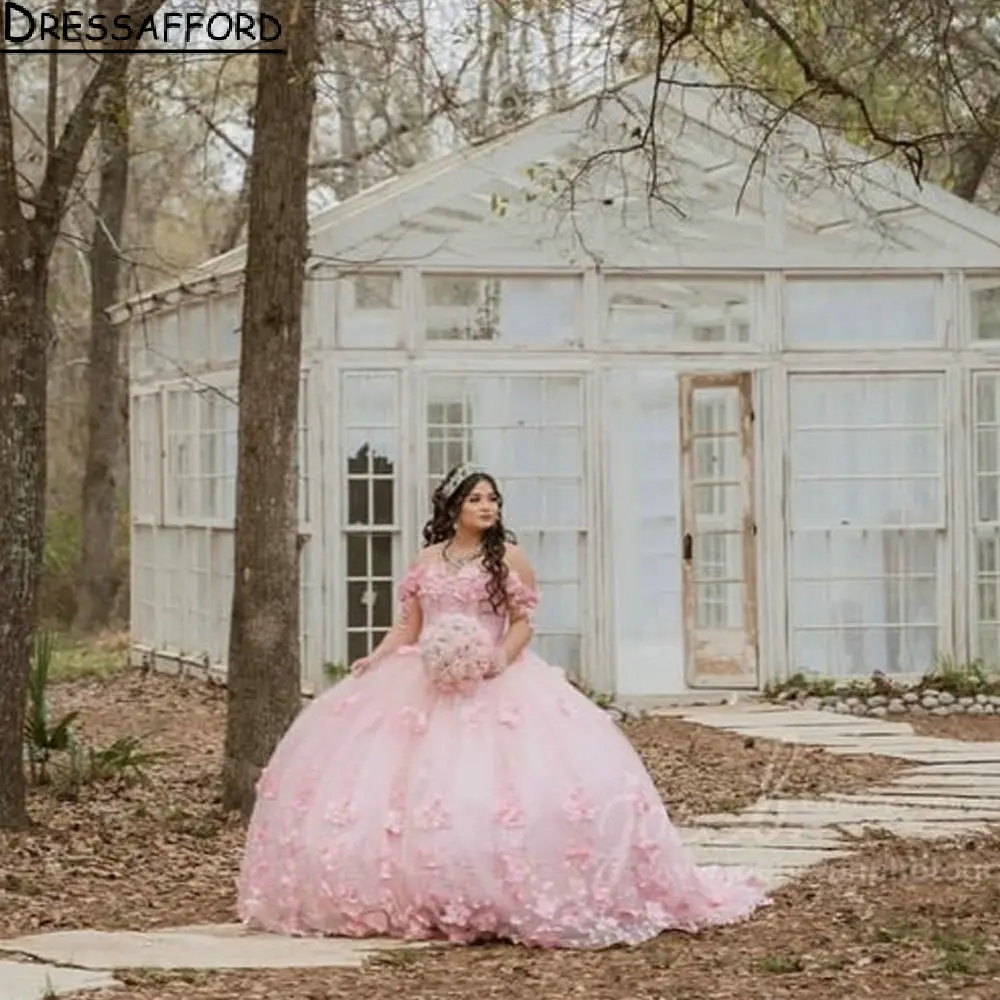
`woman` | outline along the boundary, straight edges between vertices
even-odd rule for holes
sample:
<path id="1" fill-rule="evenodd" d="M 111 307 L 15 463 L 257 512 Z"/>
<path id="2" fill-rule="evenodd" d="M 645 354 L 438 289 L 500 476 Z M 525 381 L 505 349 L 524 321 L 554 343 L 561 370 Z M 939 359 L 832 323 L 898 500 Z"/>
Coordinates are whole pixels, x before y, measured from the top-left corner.
<path id="1" fill-rule="evenodd" d="M 715 867 L 697 868 L 687 856 L 641 760 L 610 718 L 528 648 L 538 596 L 533 569 L 502 524 L 502 500 L 495 480 L 482 469 L 466 465 L 454 469 L 434 493 L 434 513 L 424 530 L 425 547 L 399 587 L 403 614 L 376 651 L 352 665 L 352 675 L 311 703 L 290 728 L 261 779 L 239 886 L 239 917 L 254 926 L 283 933 L 446 939 L 459 943 L 496 937 L 543 947 L 592 948 L 643 942 L 668 929 L 692 930 L 741 920 L 767 901 L 761 883 L 748 872 Z M 450 613 L 463 611 L 480 619 L 496 645 L 486 676 L 468 693 L 443 693 L 429 681 L 417 642 L 423 628 Z"/>

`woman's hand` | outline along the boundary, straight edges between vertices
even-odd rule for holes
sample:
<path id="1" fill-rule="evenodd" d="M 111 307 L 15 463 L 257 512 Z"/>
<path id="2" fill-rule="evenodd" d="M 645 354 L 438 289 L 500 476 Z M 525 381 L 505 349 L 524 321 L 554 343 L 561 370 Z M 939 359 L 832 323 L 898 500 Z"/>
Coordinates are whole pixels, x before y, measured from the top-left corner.
<path id="1" fill-rule="evenodd" d="M 350 667 L 351 674 L 356 677 L 361 675 L 366 672 L 374 666 L 376 661 L 374 655 L 369 655 L 360 658 L 353 662 Z"/>
<path id="2" fill-rule="evenodd" d="M 485 677 L 489 679 L 499 676 L 508 666 L 506 654 L 502 646 L 496 651 L 491 668 L 486 672 Z"/>

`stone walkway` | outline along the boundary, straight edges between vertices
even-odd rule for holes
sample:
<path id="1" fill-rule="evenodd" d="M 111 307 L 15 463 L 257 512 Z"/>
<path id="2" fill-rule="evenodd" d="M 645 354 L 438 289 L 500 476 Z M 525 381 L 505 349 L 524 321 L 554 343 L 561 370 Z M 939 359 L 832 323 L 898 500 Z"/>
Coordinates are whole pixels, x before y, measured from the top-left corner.
<path id="1" fill-rule="evenodd" d="M 852 849 L 851 840 L 871 827 L 903 837 L 933 839 L 982 832 L 989 823 L 1000 822 L 1000 743 L 970 742 L 916 736 L 908 724 L 822 712 L 756 705 L 702 708 L 669 712 L 683 720 L 745 735 L 822 748 L 833 754 L 873 754 L 901 758 L 915 765 L 892 783 L 854 795 L 829 795 L 814 799 L 763 798 L 741 813 L 703 815 L 696 826 L 683 829 L 682 836 L 702 863 L 748 864 L 763 872 L 771 888 L 777 888 L 806 868 Z"/>
<path id="2" fill-rule="evenodd" d="M 814 800 L 763 798 L 741 813 L 702 816 L 696 826 L 682 828 L 681 835 L 699 862 L 751 866 L 761 871 L 772 889 L 794 878 L 801 870 L 852 850 L 852 837 L 873 826 L 903 836 L 929 839 L 982 831 L 988 823 L 1000 822 L 1000 743 L 972 743 L 915 736 L 909 724 L 820 712 L 754 704 L 674 710 L 666 713 L 694 723 L 751 736 L 822 748 L 836 754 L 876 754 L 898 757 L 914 763 L 914 767 L 893 783 L 855 795 L 829 795 Z M 152 933 L 77 931 L 49 933 L 0 942 L 0 1000 L 40 1000 L 54 995 L 117 985 L 110 970 L 130 968 L 203 969 L 358 966 L 374 952 L 417 946 L 378 940 L 292 939 L 248 933 L 233 925 L 180 928 Z"/>

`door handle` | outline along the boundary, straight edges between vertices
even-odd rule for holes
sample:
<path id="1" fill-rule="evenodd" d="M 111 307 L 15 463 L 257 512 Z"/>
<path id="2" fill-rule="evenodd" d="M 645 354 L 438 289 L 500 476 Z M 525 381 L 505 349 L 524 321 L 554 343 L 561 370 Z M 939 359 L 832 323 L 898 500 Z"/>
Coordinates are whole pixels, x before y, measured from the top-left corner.
<path id="1" fill-rule="evenodd" d="M 690 533 L 686 533 L 683 537 L 682 550 L 682 557 L 685 562 L 690 562 L 693 557 L 693 538 Z"/>

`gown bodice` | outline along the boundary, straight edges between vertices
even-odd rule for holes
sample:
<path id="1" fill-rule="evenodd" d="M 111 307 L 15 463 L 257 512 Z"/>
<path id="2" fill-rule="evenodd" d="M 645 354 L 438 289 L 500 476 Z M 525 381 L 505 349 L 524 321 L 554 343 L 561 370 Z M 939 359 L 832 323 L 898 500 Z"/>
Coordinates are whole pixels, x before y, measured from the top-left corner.
<path id="1" fill-rule="evenodd" d="M 487 593 L 489 575 L 482 563 L 473 563 L 458 569 L 447 566 L 441 559 L 413 565 L 400 584 L 398 594 L 405 615 L 408 605 L 414 600 L 419 602 L 424 627 L 443 614 L 464 613 L 476 618 L 484 625 L 495 640 L 499 641 L 511 616 L 525 616 L 533 625 L 533 617 L 539 598 L 537 591 L 527 586 L 513 569 L 509 569 L 506 585 L 506 604 L 498 610 L 494 609 Z"/>

